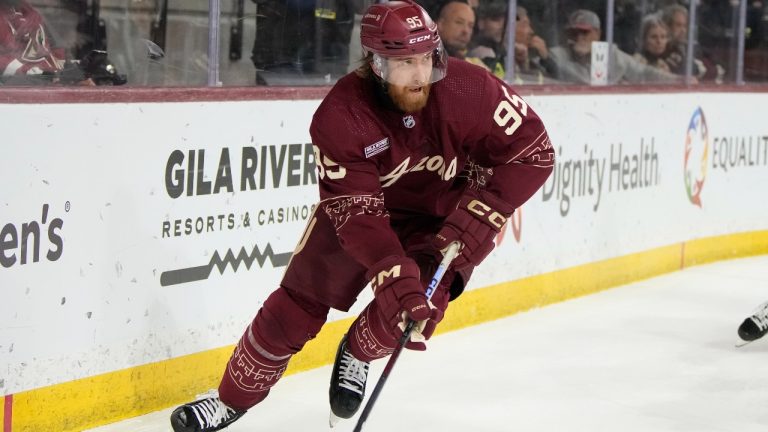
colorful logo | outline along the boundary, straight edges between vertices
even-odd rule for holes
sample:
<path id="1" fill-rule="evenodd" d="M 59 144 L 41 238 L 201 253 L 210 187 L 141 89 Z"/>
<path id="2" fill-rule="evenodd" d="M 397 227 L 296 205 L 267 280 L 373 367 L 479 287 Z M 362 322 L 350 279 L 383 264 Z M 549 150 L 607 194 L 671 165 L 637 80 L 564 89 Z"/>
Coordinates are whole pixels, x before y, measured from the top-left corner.
<path id="1" fill-rule="evenodd" d="M 708 127 L 703 110 L 699 106 L 693 114 L 690 120 L 686 136 L 684 162 L 684 178 L 686 190 L 689 200 L 693 204 L 701 208 L 702 204 L 701 195 L 706 175 L 708 156 L 710 144 Z"/>

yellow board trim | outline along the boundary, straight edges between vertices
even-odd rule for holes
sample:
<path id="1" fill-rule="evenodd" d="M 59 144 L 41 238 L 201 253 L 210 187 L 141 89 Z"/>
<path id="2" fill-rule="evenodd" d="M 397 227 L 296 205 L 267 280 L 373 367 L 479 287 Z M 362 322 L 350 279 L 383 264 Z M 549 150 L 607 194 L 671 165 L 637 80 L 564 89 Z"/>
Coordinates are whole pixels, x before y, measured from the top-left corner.
<path id="1" fill-rule="evenodd" d="M 196 394 L 217 386 L 233 345 L 19 393 L 13 396 L 12 429 L 0 432 L 60 432 L 79 431 L 155 411 L 187 401 Z M 614 258 L 604 260 L 469 291 L 451 305 L 451 310 L 439 327 L 438 334 L 497 319 L 530 309 L 593 293 L 613 287 L 677 270 L 690 266 L 720 260 L 768 253 L 768 230 L 699 239 Z M 338 341 L 351 323 L 351 318 L 326 324 L 320 334 L 292 359 L 286 374 L 292 374 L 328 364 L 332 361 Z M 4 410 L 0 408 L 0 426 L 4 425 Z"/>

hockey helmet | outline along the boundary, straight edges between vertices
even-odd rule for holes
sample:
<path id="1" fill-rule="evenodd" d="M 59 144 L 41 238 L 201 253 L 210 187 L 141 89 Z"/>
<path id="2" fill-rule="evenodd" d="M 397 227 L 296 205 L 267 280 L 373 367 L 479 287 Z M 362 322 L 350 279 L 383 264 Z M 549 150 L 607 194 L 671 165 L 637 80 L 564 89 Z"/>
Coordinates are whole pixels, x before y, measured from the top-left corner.
<path id="1" fill-rule="evenodd" d="M 368 8 L 361 21 L 361 44 L 367 55 L 372 53 L 372 66 L 375 73 L 386 81 L 402 85 L 411 84 L 403 81 L 404 77 L 421 74 L 426 75 L 420 79 L 424 84 L 436 82 L 444 77 L 447 71 L 447 57 L 437 30 L 437 25 L 422 7 L 410 1 L 393 1 L 374 4 Z"/>

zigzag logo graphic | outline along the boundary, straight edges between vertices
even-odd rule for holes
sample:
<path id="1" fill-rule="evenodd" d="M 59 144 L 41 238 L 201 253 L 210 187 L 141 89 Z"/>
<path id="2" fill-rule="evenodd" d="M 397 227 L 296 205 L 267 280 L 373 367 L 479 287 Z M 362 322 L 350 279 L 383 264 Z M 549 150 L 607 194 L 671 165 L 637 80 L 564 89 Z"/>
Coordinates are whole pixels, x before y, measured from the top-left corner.
<path id="1" fill-rule="evenodd" d="M 203 280 L 207 279 L 215 267 L 222 275 L 229 264 L 236 273 L 241 263 L 245 265 L 246 269 L 249 269 L 255 260 L 262 268 L 268 257 L 273 267 L 279 267 L 286 266 L 290 260 L 292 252 L 275 254 L 269 242 L 262 253 L 256 244 L 249 255 L 245 248 L 241 248 L 237 256 L 235 256 L 230 248 L 222 259 L 218 251 L 215 252 L 207 265 L 185 268 L 174 270 L 166 271 L 161 274 L 160 283 L 162 287 L 173 285 L 186 283 Z"/>

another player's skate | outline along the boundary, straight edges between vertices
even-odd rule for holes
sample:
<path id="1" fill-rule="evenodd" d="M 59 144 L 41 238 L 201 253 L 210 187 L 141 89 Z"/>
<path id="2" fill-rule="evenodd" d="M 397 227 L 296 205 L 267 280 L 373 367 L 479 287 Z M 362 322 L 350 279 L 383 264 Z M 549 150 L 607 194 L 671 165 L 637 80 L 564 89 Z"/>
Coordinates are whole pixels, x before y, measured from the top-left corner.
<path id="1" fill-rule="evenodd" d="M 329 422 L 331 427 L 335 426 L 339 420 L 351 418 L 358 410 L 364 398 L 367 376 L 369 368 L 369 363 L 356 359 L 347 349 L 347 336 L 345 335 L 340 342 L 337 352 L 330 382 L 329 394 L 331 411 Z"/>
<path id="2" fill-rule="evenodd" d="M 746 342 L 737 346 L 741 346 L 761 338 L 768 332 L 768 301 L 759 306 L 752 316 L 748 317 L 740 326 L 738 330 L 738 336 Z"/>
<path id="3" fill-rule="evenodd" d="M 247 411 L 237 411 L 229 407 L 220 400 L 215 392 L 199 396 L 198 400 L 181 406 L 175 409 L 172 413 L 170 419 L 171 424 L 175 432 L 211 432 L 220 430 L 226 427 L 241 417 Z"/>

